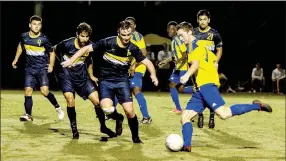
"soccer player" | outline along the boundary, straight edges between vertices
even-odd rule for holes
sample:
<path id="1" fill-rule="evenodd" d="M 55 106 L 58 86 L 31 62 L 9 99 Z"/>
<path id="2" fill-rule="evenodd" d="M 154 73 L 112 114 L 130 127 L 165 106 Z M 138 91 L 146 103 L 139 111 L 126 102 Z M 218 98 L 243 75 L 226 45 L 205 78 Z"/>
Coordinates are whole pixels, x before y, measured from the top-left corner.
<path id="1" fill-rule="evenodd" d="M 216 30 L 209 26 L 210 20 L 210 13 L 206 10 L 200 10 L 197 14 L 197 21 L 199 25 L 200 26 L 194 29 L 194 34 L 195 36 L 198 40 L 198 45 L 202 45 L 208 47 L 211 51 L 216 53 L 216 57 L 215 64 L 217 67 L 222 55 L 222 40 L 220 35 Z M 213 128 L 215 127 L 214 114 L 214 110 L 213 112 L 211 108 L 210 110 L 209 125 L 209 128 Z M 199 128 L 203 128 L 204 122 L 204 120 L 203 113 L 199 113 L 198 122 L 198 124 L 197 124 Z"/>
<path id="2" fill-rule="evenodd" d="M 115 118 L 116 122 L 116 132 L 118 136 L 122 134 L 122 127 L 123 117 L 118 114 L 113 105 L 113 101 L 116 95 L 119 102 L 123 107 L 127 117 L 132 136 L 133 143 L 141 143 L 139 136 L 139 130 L 137 117 L 134 111 L 132 97 L 130 90 L 129 82 L 128 77 L 128 70 L 130 67 L 131 61 L 134 57 L 136 61 L 144 64 L 150 72 L 150 76 L 155 86 L 159 85 L 158 84 L 158 78 L 157 80 L 155 69 L 151 61 L 146 58 L 142 53 L 138 47 L 130 41 L 132 34 L 131 24 L 127 21 L 121 21 L 117 29 L 118 36 L 114 36 L 103 39 L 91 44 L 86 46 L 81 49 L 74 55 L 69 59 L 62 63 L 62 67 L 70 67 L 74 61 L 87 52 L 98 51 L 104 51 L 102 62 L 100 66 L 99 85 L 100 104 L 106 114 L 113 115 L 111 118 Z"/>
<path id="3" fill-rule="evenodd" d="M 20 117 L 20 121 L 33 121 L 32 113 L 32 109 L 33 103 L 32 94 L 37 82 L 39 82 L 40 86 L 40 90 L 43 95 L 48 99 L 55 108 L 59 118 L 61 121 L 64 117 L 64 114 L 53 93 L 49 92 L 49 84 L 48 73 L 51 73 L 53 70 L 55 59 L 55 54 L 48 38 L 41 32 L 42 24 L 42 18 L 34 14 L 30 19 L 29 25 L 30 31 L 22 34 L 20 41 L 18 45 L 15 57 L 12 63 L 12 68 L 16 69 L 18 60 L 22 53 L 24 52 L 26 56 L 25 73 L 25 101 L 24 105 L 26 114 Z"/>
<path id="4" fill-rule="evenodd" d="M 198 46 L 197 39 L 193 35 L 193 28 L 191 24 L 186 22 L 184 22 L 178 25 L 178 30 L 177 34 L 182 37 L 189 47 L 188 61 L 191 65 L 187 72 L 180 79 L 181 83 L 186 83 L 191 76 L 194 83 L 194 93 L 191 98 L 186 107 L 186 108 L 181 116 L 182 131 L 184 142 L 182 150 L 183 151 L 191 152 L 191 144 L 193 128 L 190 120 L 196 116 L 199 113 L 204 112 L 205 104 L 212 109 L 220 118 L 224 120 L 234 116 L 243 114 L 254 110 L 261 111 L 272 112 L 272 108 L 267 104 L 265 104 L 258 100 L 254 100 L 252 104 L 236 104 L 229 107 L 225 107 L 225 103 L 219 92 L 218 88 L 219 84 L 219 78 L 215 62 L 217 58 L 213 52 L 206 47 L 202 46 Z"/>
<path id="5" fill-rule="evenodd" d="M 106 127 L 105 120 L 105 116 L 103 111 L 99 104 L 98 92 L 96 91 L 96 87 L 91 80 L 96 82 L 96 78 L 94 77 L 92 68 L 93 68 L 92 58 L 89 52 L 85 52 L 81 57 L 77 58 L 73 63 L 70 68 L 64 68 L 60 67 L 58 74 L 63 93 L 67 102 L 67 113 L 70 121 L 70 125 L 72 130 L 73 135 L 73 139 L 79 139 L 79 133 L 77 128 L 77 124 L 74 94 L 76 90 L 77 94 L 85 100 L 88 99 L 91 101 L 94 106 L 95 111 L 101 125 L 100 129 L 102 133 L 105 133 L 111 137 L 116 137 L 116 134 Z M 68 59 L 75 54 L 78 50 L 92 43 L 89 39 L 92 33 L 92 29 L 90 25 L 86 23 L 80 23 L 77 28 L 76 37 L 72 37 L 68 39 L 62 41 L 56 45 L 55 50 L 56 55 L 60 62 L 62 62 Z"/>
<path id="6" fill-rule="evenodd" d="M 172 52 L 173 56 L 175 59 L 175 63 L 176 65 L 169 79 L 170 83 L 169 84 L 170 89 L 171 97 L 176 107 L 177 108 L 172 111 L 178 114 L 182 114 L 182 109 L 180 104 L 179 99 L 178 91 L 182 93 L 187 93 L 192 94 L 193 91 L 191 86 L 183 86 L 186 84 L 181 84 L 180 81 L 180 77 L 186 73 L 188 66 L 187 60 L 187 56 L 186 52 L 187 50 L 186 46 L 182 40 L 176 35 L 176 28 L 177 22 L 173 21 L 171 21 L 167 24 L 167 28 L 168 36 L 172 38 L 171 47 Z M 170 58 L 159 62 L 159 66 L 163 66 L 163 65 L 172 61 L 172 58 Z"/>

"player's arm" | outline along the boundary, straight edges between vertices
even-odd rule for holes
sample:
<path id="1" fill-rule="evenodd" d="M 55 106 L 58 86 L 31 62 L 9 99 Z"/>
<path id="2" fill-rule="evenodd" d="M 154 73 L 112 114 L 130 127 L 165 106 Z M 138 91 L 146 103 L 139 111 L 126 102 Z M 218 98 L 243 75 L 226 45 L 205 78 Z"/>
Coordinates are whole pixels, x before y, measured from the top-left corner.
<path id="1" fill-rule="evenodd" d="M 49 52 L 49 60 L 48 69 L 48 73 L 51 73 L 53 70 L 54 65 L 55 61 L 55 53 L 53 48 L 50 42 L 48 40 L 47 42 L 44 46 L 46 51 Z"/>
<path id="2" fill-rule="evenodd" d="M 219 33 L 216 33 L 214 38 L 215 38 L 216 53 L 216 57 L 217 57 L 216 61 L 218 64 L 222 56 L 223 50 L 222 46 L 223 42 L 222 44 L 222 39 Z"/>
<path id="3" fill-rule="evenodd" d="M 93 60 L 91 56 L 90 59 L 89 58 L 87 62 L 88 68 L 88 72 L 90 79 L 96 83 L 96 85 L 98 85 L 97 81 L 98 83 L 98 78 L 95 77 L 93 73 Z"/>
<path id="4" fill-rule="evenodd" d="M 180 82 L 183 83 L 183 84 L 187 82 L 192 75 L 198 70 L 200 62 L 202 56 L 202 52 L 205 52 L 203 48 L 199 48 L 199 47 L 195 49 L 190 55 L 188 59 L 188 63 L 191 63 L 191 65 L 185 74 L 180 78 Z"/>
<path id="5" fill-rule="evenodd" d="M 12 66 L 15 70 L 17 68 L 16 63 L 17 65 L 18 60 L 21 55 L 23 51 L 22 48 L 21 43 L 19 43 L 17 47 L 16 54 L 14 59 L 12 63 Z"/>

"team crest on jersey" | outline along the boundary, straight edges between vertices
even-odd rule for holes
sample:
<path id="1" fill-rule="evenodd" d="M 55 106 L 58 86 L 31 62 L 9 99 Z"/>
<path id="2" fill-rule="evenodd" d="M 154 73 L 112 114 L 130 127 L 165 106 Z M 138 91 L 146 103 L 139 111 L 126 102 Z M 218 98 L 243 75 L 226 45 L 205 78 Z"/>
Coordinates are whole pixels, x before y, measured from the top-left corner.
<path id="1" fill-rule="evenodd" d="M 37 42 L 38 46 L 41 46 L 41 39 L 38 39 Z"/>
<path id="2" fill-rule="evenodd" d="M 129 50 L 127 50 L 127 56 L 131 56 L 131 54 Z"/>

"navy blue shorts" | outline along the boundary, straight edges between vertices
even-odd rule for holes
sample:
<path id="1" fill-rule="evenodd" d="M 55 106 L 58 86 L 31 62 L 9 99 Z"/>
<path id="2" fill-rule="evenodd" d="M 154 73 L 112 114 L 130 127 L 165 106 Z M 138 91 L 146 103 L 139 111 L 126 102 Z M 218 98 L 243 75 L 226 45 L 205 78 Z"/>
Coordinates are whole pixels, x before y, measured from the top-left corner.
<path id="1" fill-rule="evenodd" d="M 176 70 L 174 69 L 169 79 L 170 82 L 173 82 L 177 84 L 180 84 L 180 78 L 188 71 L 182 70 Z"/>
<path id="2" fill-rule="evenodd" d="M 25 82 L 24 86 L 26 87 L 30 87 L 34 89 L 37 83 L 38 81 L 40 85 L 40 87 L 45 86 L 49 86 L 49 82 L 47 69 L 36 69 L 26 68 L 25 71 Z"/>
<path id="3" fill-rule="evenodd" d="M 122 104 L 128 102 L 132 102 L 132 97 L 129 84 L 129 81 L 114 82 L 110 81 L 99 81 L 99 94 L 100 100 L 105 99 L 103 98 L 108 98 L 112 100 L 114 100 L 116 95 L 117 98 L 119 103 Z"/>
<path id="4" fill-rule="evenodd" d="M 201 86 L 198 91 L 195 92 L 190 100 L 187 105 L 186 110 L 193 110 L 199 113 L 201 113 L 204 111 L 205 107 L 211 108 L 214 111 L 218 108 L 224 105 L 225 103 L 216 85 L 212 84 L 206 84 L 202 86 Z"/>
<path id="5" fill-rule="evenodd" d="M 65 75 L 62 73 L 59 74 L 59 79 L 62 89 L 63 93 L 69 92 L 73 93 L 77 92 L 76 93 L 85 100 L 89 98 L 87 97 L 97 89 L 95 83 L 93 83 L 93 81 L 89 79 L 84 79 L 81 81 L 76 81 L 66 75 Z"/>
<path id="6" fill-rule="evenodd" d="M 131 89 L 135 87 L 143 88 L 142 87 L 142 82 L 143 74 L 138 72 L 135 72 L 134 76 L 130 79 L 130 87 Z"/>

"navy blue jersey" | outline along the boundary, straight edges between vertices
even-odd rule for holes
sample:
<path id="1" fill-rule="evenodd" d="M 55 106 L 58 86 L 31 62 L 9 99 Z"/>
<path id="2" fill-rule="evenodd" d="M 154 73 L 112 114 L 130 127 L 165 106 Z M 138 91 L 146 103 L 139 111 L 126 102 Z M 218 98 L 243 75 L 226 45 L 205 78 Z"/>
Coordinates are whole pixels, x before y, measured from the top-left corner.
<path id="1" fill-rule="evenodd" d="M 129 77 L 128 71 L 130 67 L 133 56 L 135 58 L 137 62 L 140 62 L 146 58 L 137 46 L 131 42 L 129 44 L 127 47 L 122 47 L 118 45 L 119 41 L 120 41 L 118 37 L 116 36 L 112 36 L 114 37 L 110 37 L 97 41 L 98 42 L 92 44 L 92 46 L 94 51 L 99 51 L 104 54 L 103 55 L 103 59 L 101 63 L 99 80 L 118 81 L 124 81 L 128 80 L 128 75 Z"/>
<path id="2" fill-rule="evenodd" d="M 209 48 L 211 51 L 215 52 L 216 50 L 216 48 L 222 47 L 222 39 L 219 33 L 214 29 L 208 26 L 204 31 L 200 30 L 199 27 L 195 28 L 194 30 L 194 34 L 196 38 L 197 40 L 198 38 L 198 43 L 199 45 L 203 45 Z"/>
<path id="3" fill-rule="evenodd" d="M 64 61 L 68 59 L 74 55 L 80 48 L 78 44 L 77 39 L 76 37 L 71 37 L 71 38 L 64 40 L 57 44 L 55 48 L 55 51 L 58 63 L 57 63 L 56 67 L 59 68 L 59 72 L 62 73 L 65 71 L 69 72 L 67 73 L 63 73 L 68 76 L 75 81 L 83 82 L 84 81 L 88 79 L 89 77 L 87 70 L 87 63 L 88 65 L 92 63 L 92 58 L 89 53 L 85 53 L 84 55 L 79 58 L 73 63 L 71 68 L 67 68 L 66 70 L 63 70 L 61 66 L 59 64 Z M 90 40 L 86 45 L 90 44 L 91 42 Z"/>
<path id="4" fill-rule="evenodd" d="M 23 50 L 26 54 L 26 68 L 41 69 L 46 68 L 48 67 L 49 59 L 49 53 L 53 51 L 52 45 L 51 44 L 48 39 L 44 34 L 40 33 L 39 36 L 36 36 L 34 37 L 29 34 L 29 32 L 25 32 L 27 33 L 23 33 L 20 38 L 20 43 Z"/>

